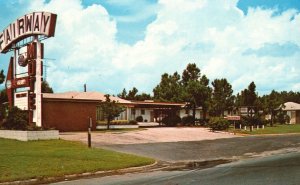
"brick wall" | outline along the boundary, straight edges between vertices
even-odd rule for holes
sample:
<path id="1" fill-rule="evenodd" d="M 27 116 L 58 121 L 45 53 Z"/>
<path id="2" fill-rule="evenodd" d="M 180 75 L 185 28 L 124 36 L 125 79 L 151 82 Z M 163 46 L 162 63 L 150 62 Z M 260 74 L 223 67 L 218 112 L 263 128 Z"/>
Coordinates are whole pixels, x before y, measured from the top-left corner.
<path id="1" fill-rule="evenodd" d="M 93 130 L 97 129 L 96 128 L 96 110 L 97 102 L 86 101 L 66 100 L 65 101 L 53 99 L 43 99 L 42 108 L 43 106 L 42 112 L 43 126 L 57 129 L 60 131 L 87 131 L 88 125 L 88 117 L 92 117 L 93 125 Z"/>

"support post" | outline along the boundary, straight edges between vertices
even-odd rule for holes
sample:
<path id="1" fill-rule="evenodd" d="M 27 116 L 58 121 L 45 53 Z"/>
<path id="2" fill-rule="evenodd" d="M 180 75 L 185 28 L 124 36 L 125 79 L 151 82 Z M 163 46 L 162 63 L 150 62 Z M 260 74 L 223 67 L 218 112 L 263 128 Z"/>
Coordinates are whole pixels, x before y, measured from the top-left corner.
<path id="1" fill-rule="evenodd" d="M 92 123 L 92 119 L 93 118 L 89 117 L 88 131 L 88 147 L 91 148 L 91 133 Z"/>
<path id="2" fill-rule="evenodd" d="M 36 122 L 36 126 L 41 127 L 42 125 L 42 94 L 41 90 L 42 78 L 42 53 L 43 53 L 42 49 L 42 45 L 37 36 L 34 38 L 34 42 L 38 43 L 37 44 L 37 48 L 36 65 L 36 78 L 34 92 L 36 95 L 36 108 L 33 112 L 33 122 Z"/>

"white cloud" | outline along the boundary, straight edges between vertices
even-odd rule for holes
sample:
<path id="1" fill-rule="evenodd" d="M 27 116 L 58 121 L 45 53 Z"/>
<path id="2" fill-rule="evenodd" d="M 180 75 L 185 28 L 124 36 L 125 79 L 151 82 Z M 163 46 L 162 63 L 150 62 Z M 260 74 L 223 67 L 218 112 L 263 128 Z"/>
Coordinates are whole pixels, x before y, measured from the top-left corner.
<path id="1" fill-rule="evenodd" d="M 118 93 L 123 87 L 130 88 L 135 85 L 139 90 L 151 92 L 160 79 L 161 74 L 165 72 L 172 73 L 177 71 L 181 73 L 189 62 L 195 62 L 208 77 L 212 80 L 216 78 L 227 78 L 232 84 L 236 92 L 247 87 L 251 81 L 255 81 L 260 92 L 267 92 L 273 89 L 280 90 L 299 90 L 300 71 L 299 52 L 292 56 L 278 57 L 262 57 L 251 55 L 242 55 L 248 49 L 256 50 L 269 43 L 277 43 L 281 45 L 288 42 L 300 46 L 300 15 L 294 10 L 290 10 L 279 15 L 273 16 L 274 11 L 258 8 L 249 10 L 247 16 L 236 7 L 237 1 L 209 0 L 164 0 L 158 1 L 157 19 L 149 24 L 145 32 L 145 38 L 132 46 L 120 43 L 115 38 L 117 31 L 116 22 L 101 5 L 94 5 L 84 8 L 79 0 L 70 0 L 66 1 L 52 0 L 47 4 L 37 0 L 32 2 L 31 10 L 47 10 L 58 14 L 58 20 L 55 38 L 48 39 L 45 46 L 47 57 L 57 59 L 50 62 L 51 66 L 48 72 L 49 83 L 54 85 L 56 91 L 79 90 L 84 82 L 93 85 L 90 89 Z"/>
<path id="2" fill-rule="evenodd" d="M 97 80 L 96 76 L 102 73 L 106 73 L 112 57 L 114 55 L 117 45 L 115 37 L 117 31 L 115 21 L 110 19 L 108 12 L 100 5 L 94 5 L 83 8 L 80 0 L 70 0 L 66 1 L 52 0 L 47 4 L 40 3 L 43 1 L 36 1 L 31 4 L 31 8 L 33 11 L 40 10 L 45 10 L 58 14 L 55 38 L 46 39 L 45 43 L 46 57 L 57 59 L 49 65 L 48 72 L 48 81 L 55 86 L 56 91 L 73 90 L 79 90 L 83 84 L 93 80 Z"/>
<path id="3" fill-rule="evenodd" d="M 112 11 L 114 14 L 111 16 L 114 18 L 119 22 L 126 23 L 142 22 L 146 19 L 148 19 L 156 14 L 157 8 L 156 4 L 154 2 L 150 2 L 146 0 L 137 0 L 139 1 L 133 0 L 121 0 L 123 1 L 117 0 L 109 0 L 105 3 L 107 3 L 111 6 L 116 7 L 122 11 Z"/>

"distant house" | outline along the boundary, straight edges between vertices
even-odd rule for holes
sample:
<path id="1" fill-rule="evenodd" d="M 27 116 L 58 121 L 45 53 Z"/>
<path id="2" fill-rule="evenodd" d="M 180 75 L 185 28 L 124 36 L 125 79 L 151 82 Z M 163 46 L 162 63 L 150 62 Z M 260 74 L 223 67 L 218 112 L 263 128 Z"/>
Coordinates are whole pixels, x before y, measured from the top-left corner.
<path id="1" fill-rule="evenodd" d="M 287 102 L 283 104 L 285 105 L 284 106 L 283 110 L 287 112 L 287 114 L 290 118 L 290 120 L 289 124 L 300 124 L 300 104 L 292 102 Z"/>
<path id="2" fill-rule="evenodd" d="M 96 130 L 96 122 L 104 122 L 104 116 L 99 105 L 101 101 L 105 101 L 105 97 L 103 93 L 97 92 L 67 92 L 63 93 L 56 93 L 52 94 L 48 93 L 43 93 L 42 110 L 43 127 L 55 128 L 61 131 L 83 131 L 87 130 L 88 124 L 88 118 L 91 117 L 94 124 L 92 129 Z M 110 98 L 126 108 L 125 111 L 115 120 L 135 120 L 138 116 L 142 116 L 144 122 L 160 122 L 166 115 L 179 115 L 181 118 L 188 115 L 192 115 L 192 111 L 185 111 L 185 103 L 164 102 L 144 101 L 130 101 L 111 96 Z M 196 118 L 201 118 L 201 109 L 196 109 Z"/>

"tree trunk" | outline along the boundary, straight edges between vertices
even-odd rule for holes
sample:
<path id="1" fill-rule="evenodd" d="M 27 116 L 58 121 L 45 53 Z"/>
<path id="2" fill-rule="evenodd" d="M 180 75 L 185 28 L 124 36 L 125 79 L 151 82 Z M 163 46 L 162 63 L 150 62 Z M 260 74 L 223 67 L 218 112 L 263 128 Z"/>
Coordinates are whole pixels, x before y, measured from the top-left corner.
<path id="1" fill-rule="evenodd" d="M 271 127 L 273 127 L 273 123 L 274 119 L 273 112 L 271 115 Z"/>
<path id="2" fill-rule="evenodd" d="M 107 122 L 107 130 L 111 129 L 110 128 L 110 119 L 108 119 Z"/>
<path id="3" fill-rule="evenodd" d="M 196 113 L 196 105 L 194 103 L 193 108 L 193 119 L 194 117 L 193 121 L 193 125 L 195 125 Z"/>
<path id="4" fill-rule="evenodd" d="M 207 110 L 205 109 L 203 109 L 203 119 L 205 122 L 206 118 Z"/>
<path id="5" fill-rule="evenodd" d="M 221 117 L 224 118 L 224 111 L 225 110 L 221 109 Z"/>
<path id="6" fill-rule="evenodd" d="M 271 114 L 271 121 L 270 126 L 273 127 L 273 119 L 274 121 L 273 116 L 273 111 Z"/>

